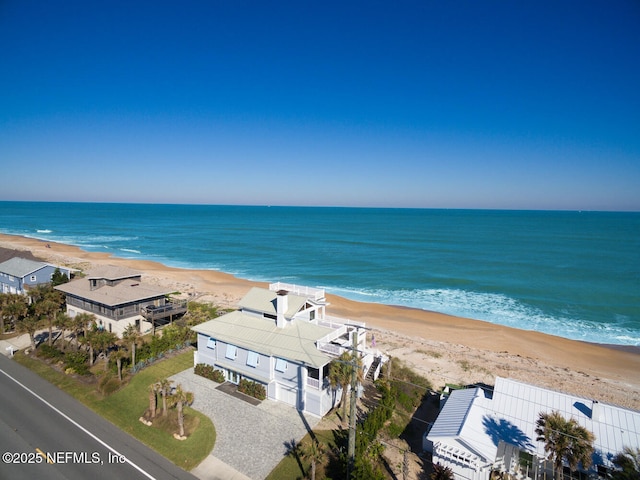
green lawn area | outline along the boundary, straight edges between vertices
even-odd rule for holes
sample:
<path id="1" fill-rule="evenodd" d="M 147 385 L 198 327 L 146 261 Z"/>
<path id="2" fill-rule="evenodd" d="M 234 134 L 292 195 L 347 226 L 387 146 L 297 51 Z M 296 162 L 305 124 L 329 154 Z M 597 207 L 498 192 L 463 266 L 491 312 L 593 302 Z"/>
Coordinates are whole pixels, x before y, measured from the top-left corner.
<path id="1" fill-rule="evenodd" d="M 199 464 L 212 450 L 215 442 L 215 428 L 208 417 L 190 408 L 185 408 L 185 421 L 198 427 L 185 441 L 175 440 L 172 435 L 163 430 L 142 424 L 139 419 L 148 407 L 148 386 L 160 380 L 192 367 L 193 363 L 193 351 L 189 350 L 183 353 L 161 361 L 139 372 L 132 377 L 127 385 L 118 391 L 104 398 L 95 389 L 95 385 L 86 385 L 72 377 L 56 371 L 38 360 L 19 354 L 14 355 L 15 360 L 31 369 L 50 382 L 65 391 L 120 428 L 152 448 L 185 470 L 190 470 Z"/>

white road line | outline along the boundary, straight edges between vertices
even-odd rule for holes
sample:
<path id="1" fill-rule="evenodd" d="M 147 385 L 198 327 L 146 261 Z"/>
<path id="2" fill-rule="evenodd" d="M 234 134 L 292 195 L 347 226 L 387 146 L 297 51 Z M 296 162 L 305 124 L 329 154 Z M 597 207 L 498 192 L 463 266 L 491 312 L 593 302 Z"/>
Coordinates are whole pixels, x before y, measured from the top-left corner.
<path id="1" fill-rule="evenodd" d="M 31 394 L 60 415 L 99 443 L 118 456 L 123 457 L 127 463 L 151 480 L 156 480 L 156 479 L 137 465 L 129 460 L 126 456 L 123 455 L 72 419 L 47 401 L 36 393 L 0 368 L 0 372 L 4 374 L 8 378 L 13 381 L 25 390 Z"/>

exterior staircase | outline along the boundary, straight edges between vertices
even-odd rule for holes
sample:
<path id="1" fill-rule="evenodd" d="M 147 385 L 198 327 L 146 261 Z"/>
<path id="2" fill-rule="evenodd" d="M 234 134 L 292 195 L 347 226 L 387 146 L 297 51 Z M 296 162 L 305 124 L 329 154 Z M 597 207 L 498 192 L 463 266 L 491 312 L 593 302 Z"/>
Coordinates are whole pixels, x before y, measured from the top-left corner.
<path id="1" fill-rule="evenodd" d="M 367 374 L 365 378 L 366 381 L 373 382 L 374 380 L 373 376 L 379 365 L 382 359 L 381 357 L 377 356 L 374 360 L 367 372 Z"/>

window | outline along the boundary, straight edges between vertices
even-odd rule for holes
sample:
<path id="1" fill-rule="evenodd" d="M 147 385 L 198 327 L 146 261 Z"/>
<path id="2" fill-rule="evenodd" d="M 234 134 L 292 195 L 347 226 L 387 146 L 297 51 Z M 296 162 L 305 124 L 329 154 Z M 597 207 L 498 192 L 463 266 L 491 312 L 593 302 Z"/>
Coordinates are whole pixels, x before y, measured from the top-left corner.
<path id="1" fill-rule="evenodd" d="M 287 369 L 287 361 L 283 359 L 277 358 L 276 361 L 275 370 L 284 373 Z"/>
<path id="2" fill-rule="evenodd" d="M 259 363 L 259 357 L 258 353 L 249 350 L 247 360 L 247 365 L 253 367 L 257 367 Z"/>
<path id="3" fill-rule="evenodd" d="M 226 354 L 225 353 L 225 358 L 233 360 L 236 358 L 237 354 L 237 347 L 233 345 L 227 345 Z"/>
<path id="4" fill-rule="evenodd" d="M 215 350 L 216 346 L 216 340 L 213 338 L 209 337 L 207 343 L 207 348 L 214 350 Z"/>
<path id="5" fill-rule="evenodd" d="M 30 278 L 31 283 L 32 282 L 36 282 L 37 281 L 37 277 L 34 275 L 33 274 Z"/>

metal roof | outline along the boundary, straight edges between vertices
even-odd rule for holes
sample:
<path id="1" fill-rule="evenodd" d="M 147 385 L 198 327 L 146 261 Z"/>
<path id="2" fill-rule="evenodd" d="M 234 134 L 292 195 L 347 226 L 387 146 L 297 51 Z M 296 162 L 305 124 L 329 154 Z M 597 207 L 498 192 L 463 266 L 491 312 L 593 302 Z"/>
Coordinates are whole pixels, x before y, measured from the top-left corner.
<path id="1" fill-rule="evenodd" d="M 453 391 L 428 435 L 431 441 L 465 446 L 470 451 L 481 454 L 484 459 L 492 463 L 495 459 L 500 440 L 541 457 L 545 456 L 543 443 L 536 441 L 536 422 L 541 412 L 559 411 L 566 419 L 572 418 L 595 435 L 595 455 L 600 459 L 598 463 L 611 464 L 609 460 L 626 446 L 640 449 L 640 412 L 626 409 L 573 395 L 550 390 L 509 379 L 497 377 L 492 399 L 478 393 L 479 389 Z"/>
<path id="2" fill-rule="evenodd" d="M 36 271 L 48 266 L 50 265 L 45 262 L 31 260 L 19 257 L 14 257 L 0 264 L 0 272 L 8 274 L 17 277 L 22 278 Z"/>
<path id="3" fill-rule="evenodd" d="M 258 287 L 252 287 L 250 291 L 240 300 L 239 304 L 240 308 L 269 314 L 276 315 L 276 302 L 277 292 Z M 303 308 L 308 299 L 308 297 L 287 293 L 287 310 L 284 317 L 290 319 Z"/>
<path id="4" fill-rule="evenodd" d="M 302 320 L 294 320 L 284 328 L 278 328 L 273 320 L 237 311 L 230 313 L 193 327 L 194 331 L 237 346 L 267 355 L 310 365 L 316 368 L 321 367 L 330 361 L 331 357 L 319 351 L 316 346 L 316 342 L 334 330 Z"/>

